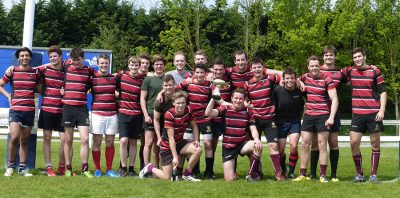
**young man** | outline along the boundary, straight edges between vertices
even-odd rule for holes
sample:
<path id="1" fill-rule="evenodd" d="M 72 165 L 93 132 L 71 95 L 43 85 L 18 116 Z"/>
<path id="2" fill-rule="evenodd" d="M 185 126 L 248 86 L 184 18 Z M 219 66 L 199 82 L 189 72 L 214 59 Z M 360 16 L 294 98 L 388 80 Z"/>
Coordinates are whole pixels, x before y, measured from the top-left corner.
<path id="1" fill-rule="evenodd" d="M 72 150 L 74 127 L 78 128 L 80 135 L 80 145 L 81 143 L 80 153 L 82 165 L 82 175 L 88 178 L 93 178 L 93 175 L 89 172 L 88 167 L 89 145 L 89 116 L 87 106 L 87 93 L 90 87 L 90 80 L 94 73 L 93 68 L 84 65 L 84 53 L 82 49 L 78 48 L 73 48 L 70 53 L 71 63 L 65 66 L 65 86 L 63 100 L 64 105 L 62 115 L 62 121 L 65 132 L 65 143 L 64 150 L 66 165 L 65 177 L 72 177 Z"/>
<path id="2" fill-rule="evenodd" d="M 283 73 L 283 78 L 284 86 L 276 86 L 274 89 L 273 94 L 276 110 L 276 115 L 278 134 L 278 145 L 281 162 L 280 162 L 283 175 L 285 175 L 286 167 L 286 160 L 285 149 L 286 145 L 287 137 L 289 137 L 290 150 L 289 163 L 289 172 L 287 177 L 290 179 L 294 179 L 294 171 L 299 157 L 298 152 L 298 142 L 300 137 L 301 125 L 301 118 L 303 113 L 304 105 L 304 95 L 296 86 L 296 73 L 291 67 L 287 67 Z"/>
<path id="3" fill-rule="evenodd" d="M 149 64 L 145 63 L 141 65 L 139 57 L 130 57 L 128 61 L 128 66 L 129 70 L 118 73 L 117 78 L 119 90 L 118 128 L 120 140 L 120 160 L 121 166 L 118 172 L 120 176 L 135 176 L 134 167 L 136 157 L 137 143 L 137 139 L 139 139 L 142 130 L 143 116 L 140 104 L 140 89 L 148 71 Z M 128 153 L 129 155 L 129 170 L 127 169 L 127 165 Z M 148 60 L 146 55 L 141 58 Z M 128 143 L 129 145 L 129 151 L 128 148 Z"/>
<path id="4" fill-rule="evenodd" d="M 299 78 L 305 84 L 307 97 L 306 98 L 306 110 L 303 118 L 303 122 L 301 128 L 301 136 L 302 140 L 301 149 L 301 156 L 300 175 L 293 181 L 305 181 L 311 179 L 306 176 L 307 168 L 309 157 L 309 151 L 313 133 L 317 133 L 318 137 L 320 168 L 320 182 L 324 183 L 328 182 L 326 175 L 327 164 L 328 160 L 327 155 L 327 142 L 329 134 L 329 129 L 334 125 L 334 119 L 338 106 L 338 101 L 335 86 L 332 79 L 324 75 L 320 71 L 320 65 L 318 57 L 314 56 L 310 56 L 307 61 L 309 73 L 304 74 Z"/>
<path id="5" fill-rule="evenodd" d="M 115 99 L 115 93 L 117 86 L 116 78 L 109 73 L 110 65 L 110 57 L 105 54 L 100 54 L 97 61 L 99 69 L 93 76 L 91 81 L 93 101 L 92 104 L 91 129 L 93 136 L 93 144 L 92 155 L 95 168 L 94 176 L 98 177 L 102 176 L 100 161 L 101 155 L 101 146 L 103 135 L 105 135 L 106 149 L 105 148 L 106 167 L 106 171 L 105 175 L 109 177 L 119 177 L 119 175 L 112 170 L 112 165 L 115 153 L 114 142 L 115 136 L 118 132 L 118 119 L 116 110 L 117 110 Z"/>
<path id="6" fill-rule="evenodd" d="M 51 46 L 48 51 L 48 55 L 51 63 L 38 67 L 38 69 L 41 75 L 41 84 L 43 85 L 38 87 L 41 88 L 42 102 L 38 124 L 38 128 L 43 129 L 43 150 L 46 168 L 46 172 L 47 176 L 54 176 L 56 175 L 53 170 L 51 162 L 51 147 L 52 131 L 54 130 L 59 132 L 60 139 L 59 158 L 59 162 L 57 174 L 60 175 L 64 175 L 65 171 L 64 140 L 64 128 L 62 125 L 62 111 L 63 107 L 61 91 L 60 91 L 64 86 L 64 69 L 62 63 L 62 50 L 57 46 Z"/>
<path id="7" fill-rule="evenodd" d="M 7 70 L 4 75 L 0 80 L 0 93 L 7 97 L 10 106 L 9 115 L 9 120 L 10 140 L 8 144 L 8 155 L 7 168 L 3 176 L 9 177 L 13 175 L 16 161 L 16 153 L 18 144 L 20 145 L 19 152 L 20 162 L 18 171 L 20 176 L 28 177 L 33 175 L 26 170 L 25 170 L 28 151 L 28 145 L 32 127 L 34 123 L 35 106 L 34 99 L 34 93 L 35 87 L 40 78 L 40 75 L 36 69 L 31 68 L 29 64 L 32 57 L 32 53 L 30 49 L 24 46 L 16 51 L 15 56 L 19 62 L 19 66 L 12 66 L 12 68 Z M 6 91 L 3 86 L 10 82 L 11 84 L 11 94 Z"/>
<path id="8" fill-rule="evenodd" d="M 193 167 L 199 159 L 202 151 L 199 145 L 199 131 L 196 124 L 194 115 L 190 107 L 188 107 L 186 103 L 188 96 L 184 91 L 179 91 L 173 94 L 173 103 L 174 107 L 167 111 L 164 115 L 164 125 L 169 138 L 161 140 L 161 150 L 160 154 L 162 159 L 162 170 L 154 167 L 151 163 L 147 164 L 140 173 L 138 177 L 143 178 L 146 174 L 151 173 L 160 179 L 167 180 L 171 178 L 172 169 L 176 169 L 180 161 L 179 155 L 190 156 L 187 169 L 186 169 L 181 179 L 198 182 L 200 180 L 191 176 Z M 189 124 L 191 124 L 195 139 L 192 143 L 182 138 L 185 131 Z"/>
<path id="9" fill-rule="evenodd" d="M 336 50 L 333 46 L 329 46 L 323 49 L 323 56 L 324 64 L 320 68 L 321 73 L 326 76 L 331 77 L 337 90 L 337 94 L 339 95 L 341 86 L 341 84 L 347 82 L 346 74 L 339 69 L 335 66 L 336 54 Z M 338 134 L 340 130 L 341 125 L 340 120 L 340 114 L 339 109 L 335 116 L 334 123 L 332 127 L 330 128 L 328 141 L 330 150 L 329 155 L 331 167 L 331 177 L 333 182 L 338 182 L 339 180 L 336 173 L 338 164 L 339 154 Z M 310 178 L 316 178 L 316 172 L 319 155 L 318 142 L 317 138 L 317 134 L 314 134 L 312 141 L 311 147 L 310 162 Z"/>
<path id="10" fill-rule="evenodd" d="M 198 64 L 208 65 L 207 64 L 207 58 L 206 54 L 204 50 L 199 50 L 195 52 L 194 57 L 194 61 L 195 65 Z"/>
<path id="11" fill-rule="evenodd" d="M 353 112 L 350 135 L 350 143 L 354 162 L 356 169 L 356 175 L 353 180 L 355 182 L 364 182 L 365 180 L 362 168 L 362 157 L 360 149 L 360 144 L 362 136 L 367 130 L 370 134 L 371 145 L 372 149 L 371 162 L 371 171 L 369 181 L 375 183 L 379 182 L 377 176 L 380 154 L 380 134 L 384 129 L 382 121 L 383 121 L 387 98 L 387 94 L 385 88 L 383 76 L 381 72 L 377 67 L 366 64 L 366 52 L 361 48 L 356 48 L 352 50 L 354 66 L 346 68 L 347 76 L 348 79 L 352 88 L 352 114 Z"/>
<path id="12" fill-rule="evenodd" d="M 254 116 L 257 129 L 259 133 L 259 139 L 261 136 L 263 131 L 265 131 L 265 135 L 267 140 L 270 151 L 270 157 L 272 161 L 274 169 L 275 174 L 275 178 L 279 181 L 285 179 L 280 166 L 280 156 L 278 148 L 278 133 L 276 129 L 275 120 L 275 107 L 272 100 L 272 95 L 273 87 L 279 83 L 280 77 L 276 75 L 264 75 L 264 66 L 262 60 L 256 57 L 251 64 L 251 70 L 253 74 L 253 77 L 243 85 L 242 85 L 248 93 L 250 102 L 250 107 Z"/>
<path id="13" fill-rule="evenodd" d="M 154 76 L 146 77 L 143 83 L 141 88 L 140 99 L 140 103 L 144 117 L 144 123 L 143 123 L 145 143 L 144 142 L 143 157 L 145 164 L 150 163 L 151 153 L 152 148 L 154 144 L 153 152 L 154 156 L 154 160 L 155 160 L 153 164 L 158 168 L 159 160 L 159 156 L 160 148 L 156 145 L 157 141 L 157 137 L 154 130 L 153 120 L 154 118 L 154 103 L 158 94 L 162 89 L 162 80 L 164 73 L 166 61 L 163 57 L 159 55 L 155 55 L 152 60 L 153 64 L 154 72 Z"/>
<path id="14" fill-rule="evenodd" d="M 185 69 L 186 63 L 186 59 L 184 54 L 182 53 L 184 52 L 176 52 L 174 56 L 174 58 L 173 63 L 176 69 L 165 73 L 168 74 L 172 75 L 176 83 L 176 84 L 180 84 L 183 80 L 189 76 L 190 76 L 190 72 Z"/>
<path id="15" fill-rule="evenodd" d="M 223 146 L 222 151 L 223 163 L 224 177 L 226 181 L 231 181 L 237 178 L 235 170 L 235 160 L 238 155 L 244 156 L 245 155 L 250 155 L 250 166 L 246 178 L 247 181 L 251 182 L 260 180 L 259 170 L 262 151 L 262 146 L 256 126 L 254 117 L 250 110 L 245 107 L 244 102 L 246 95 L 245 89 L 237 88 L 232 94 L 232 105 L 220 105 L 217 109 L 213 109 L 215 103 L 214 99 L 211 99 L 206 108 L 206 115 L 212 117 L 222 116 L 225 119 L 226 129 L 223 134 Z M 250 129 L 253 140 L 248 140 L 248 129 Z"/>

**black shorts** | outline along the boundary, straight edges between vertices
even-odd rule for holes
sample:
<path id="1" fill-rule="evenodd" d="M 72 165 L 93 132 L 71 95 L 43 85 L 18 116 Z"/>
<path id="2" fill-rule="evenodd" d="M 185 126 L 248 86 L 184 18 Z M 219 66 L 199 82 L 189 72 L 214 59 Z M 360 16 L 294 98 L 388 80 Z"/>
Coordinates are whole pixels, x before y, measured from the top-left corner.
<path id="1" fill-rule="evenodd" d="M 197 124 L 199 130 L 199 134 L 212 134 L 211 125 L 211 123 L 209 122 L 207 123 Z"/>
<path id="2" fill-rule="evenodd" d="M 368 130 L 370 134 L 380 132 L 384 130 L 384 127 L 382 122 L 376 122 L 375 120 L 377 113 L 372 113 L 374 114 L 353 114 L 351 124 L 351 131 L 356 132 L 364 133 Z"/>
<path id="3" fill-rule="evenodd" d="M 331 133 L 335 133 L 339 132 L 341 128 L 341 124 L 340 115 L 338 114 L 341 114 L 337 112 L 334 118 L 334 124 L 330 127 L 329 132 Z"/>
<path id="4" fill-rule="evenodd" d="M 127 115 L 120 113 L 118 113 L 118 124 L 119 138 L 127 137 L 133 139 L 140 139 L 140 135 L 142 130 L 143 116 L 144 115 L 134 115 L 136 116 L 131 115 Z"/>
<path id="5" fill-rule="evenodd" d="M 24 127 L 30 127 L 34 125 L 34 123 L 35 111 L 19 111 L 11 110 L 10 108 L 9 113 L 9 122 L 16 122 L 21 124 L 23 128 Z"/>
<path id="6" fill-rule="evenodd" d="M 265 120 L 256 118 L 255 121 L 256 126 L 259 133 L 260 138 L 261 136 L 263 131 L 265 131 L 265 136 L 267 140 L 268 143 L 271 143 L 278 142 L 278 132 L 277 127 L 274 121 L 269 120 Z"/>
<path id="7" fill-rule="evenodd" d="M 172 163 L 173 158 L 172 151 L 169 149 L 160 149 L 160 153 L 161 161 L 162 166 L 166 166 Z M 183 139 L 183 140 L 177 143 L 176 146 L 176 150 L 178 155 L 180 155 L 180 151 L 188 144 L 191 143 L 188 141 Z"/>
<path id="8" fill-rule="evenodd" d="M 142 125 L 144 130 L 149 131 L 155 132 L 154 125 L 154 115 L 150 114 L 148 115 L 151 117 L 152 121 L 150 124 L 147 124 L 145 121 L 144 116 L 143 119 L 143 125 Z"/>
<path id="9" fill-rule="evenodd" d="M 218 137 L 222 135 L 225 130 L 226 126 L 225 123 L 221 122 L 214 122 L 214 120 L 211 124 L 211 128 L 213 135 L 213 137 Z"/>
<path id="10" fill-rule="evenodd" d="M 45 130 L 49 130 L 53 131 L 64 132 L 64 128 L 62 125 L 62 113 L 54 113 L 48 112 L 41 110 L 39 115 L 38 128 Z"/>
<path id="11" fill-rule="evenodd" d="M 330 115 L 331 114 L 327 114 L 315 116 L 304 114 L 302 126 L 301 124 L 301 131 L 316 133 L 323 132 L 329 132 L 329 129 L 325 126 L 325 122 L 326 122 Z"/>
<path id="12" fill-rule="evenodd" d="M 75 106 L 65 105 L 63 106 L 62 119 L 62 126 L 67 127 L 71 127 L 73 128 L 79 126 L 89 126 L 90 124 L 89 119 L 89 115 L 88 110 L 86 105 L 80 106 Z"/>
<path id="13" fill-rule="evenodd" d="M 278 133 L 278 138 L 281 139 L 286 139 L 289 135 L 297 133 L 300 134 L 301 132 L 301 121 L 297 120 L 295 121 L 279 122 L 277 123 Z"/>
<path id="14" fill-rule="evenodd" d="M 222 154 L 223 162 L 224 163 L 230 160 L 237 158 L 240 153 L 240 152 L 247 142 L 247 141 L 241 143 L 234 148 L 230 149 L 225 149 L 223 146 L 222 150 Z M 242 154 L 241 156 L 243 156 Z"/>

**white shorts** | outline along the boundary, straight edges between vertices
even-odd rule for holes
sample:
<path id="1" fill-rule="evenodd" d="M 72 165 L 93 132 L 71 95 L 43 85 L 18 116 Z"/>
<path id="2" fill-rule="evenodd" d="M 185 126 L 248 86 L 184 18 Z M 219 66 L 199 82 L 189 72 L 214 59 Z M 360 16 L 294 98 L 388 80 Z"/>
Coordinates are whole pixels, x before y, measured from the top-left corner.
<path id="1" fill-rule="evenodd" d="M 118 119 L 117 115 L 109 116 L 103 116 L 92 113 L 91 116 L 91 133 L 93 134 L 97 134 L 116 135 L 118 132 Z"/>

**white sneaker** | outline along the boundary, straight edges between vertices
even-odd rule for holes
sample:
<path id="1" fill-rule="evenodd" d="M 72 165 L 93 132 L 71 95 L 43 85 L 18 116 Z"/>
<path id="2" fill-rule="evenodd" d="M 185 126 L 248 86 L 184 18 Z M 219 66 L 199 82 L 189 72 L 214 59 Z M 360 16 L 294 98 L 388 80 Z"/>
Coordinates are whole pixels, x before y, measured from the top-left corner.
<path id="1" fill-rule="evenodd" d="M 182 178 L 183 180 L 196 182 L 200 182 L 202 180 L 198 179 L 197 179 L 190 175 L 188 176 L 184 176 L 183 174 Z"/>
<path id="2" fill-rule="evenodd" d="M 34 175 L 30 173 L 26 170 L 23 170 L 19 172 L 19 175 L 25 177 L 31 177 Z"/>
<path id="3" fill-rule="evenodd" d="M 139 172 L 139 178 L 143 179 L 146 174 L 150 172 L 149 171 L 148 168 L 153 164 L 149 163 Z"/>
<path id="4" fill-rule="evenodd" d="M 4 174 L 5 177 L 11 177 L 13 175 L 14 171 L 14 169 L 12 168 L 7 168 Z"/>

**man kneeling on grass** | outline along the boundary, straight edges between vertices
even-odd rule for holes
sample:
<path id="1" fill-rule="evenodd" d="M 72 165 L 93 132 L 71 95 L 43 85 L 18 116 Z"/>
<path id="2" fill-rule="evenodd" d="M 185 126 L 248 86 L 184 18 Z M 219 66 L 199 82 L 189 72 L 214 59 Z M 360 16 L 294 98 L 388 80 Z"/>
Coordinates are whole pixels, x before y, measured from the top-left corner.
<path id="1" fill-rule="evenodd" d="M 237 178 L 235 171 L 235 160 L 239 154 L 243 156 L 246 155 L 250 155 L 250 166 L 246 178 L 247 181 L 251 182 L 260 180 L 259 168 L 262 149 L 262 144 L 259 138 L 259 134 L 255 125 L 255 120 L 251 111 L 244 106 L 244 102 L 246 95 L 245 89 L 238 88 L 233 91 L 231 99 L 232 104 L 220 105 L 217 109 L 213 109 L 215 100 L 211 99 L 207 107 L 205 112 L 207 116 L 212 117 L 221 116 L 225 121 L 226 129 L 223 133 L 222 152 L 224 177 L 226 181 L 231 181 Z M 247 134 L 247 129 L 250 129 L 253 140 L 249 140 Z"/>
<path id="2" fill-rule="evenodd" d="M 164 115 L 164 127 L 167 132 L 168 138 L 163 139 L 161 142 L 160 154 L 162 163 L 162 170 L 153 167 L 152 163 L 148 163 L 139 173 L 139 177 L 143 179 L 146 174 L 152 174 L 156 177 L 165 180 L 171 179 L 172 170 L 182 167 L 182 161 L 180 155 L 185 156 L 190 156 L 187 169 L 185 171 L 182 179 L 196 182 L 201 180 L 191 177 L 192 169 L 199 159 L 201 155 L 202 151 L 199 145 L 199 133 L 198 128 L 195 122 L 195 118 L 191 110 L 187 105 L 186 101 L 188 96 L 186 92 L 182 91 L 178 91 L 173 96 L 173 103 L 174 107 L 167 111 Z M 195 139 L 194 142 L 189 142 L 183 138 L 184 132 L 191 123 Z"/>

